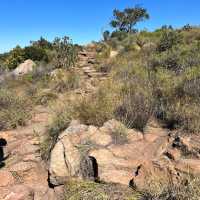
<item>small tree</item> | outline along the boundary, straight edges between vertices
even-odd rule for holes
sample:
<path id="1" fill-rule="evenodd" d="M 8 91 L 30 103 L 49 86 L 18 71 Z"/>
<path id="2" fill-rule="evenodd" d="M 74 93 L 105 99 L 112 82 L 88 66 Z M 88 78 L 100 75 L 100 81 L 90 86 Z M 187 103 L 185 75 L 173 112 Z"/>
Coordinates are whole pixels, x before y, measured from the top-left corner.
<path id="1" fill-rule="evenodd" d="M 146 19 L 149 19 L 149 15 L 147 12 L 147 10 L 139 6 L 135 6 L 134 8 L 127 8 L 122 11 L 120 11 L 116 9 L 113 12 L 114 19 L 110 23 L 112 27 L 117 29 L 120 31 L 124 31 L 128 33 L 137 31 L 134 28 L 134 27 L 138 22 L 143 21 Z"/>
<path id="2" fill-rule="evenodd" d="M 183 26 L 182 30 L 186 31 L 190 31 L 193 27 L 189 24 L 187 24 Z"/>
<path id="3" fill-rule="evenodd" d="M 53 61 L 56 68 L 69 68 L 74 66 L 77 60 L 78 56 L 76 47 L 72 44 L 72 42 L 69 38 L 69 37 L 64 36 L 66 37 L 60 38 L 55 38 L 54 43 L 53 41 L 53 46 L 55 50 L 55 55 Z"/>
<path id="4" fill-rule="evenodd" d="M 103 32 L 103 37 L 104 41 L 108 41 L 110 38 L 110 32 L 107 30 Z"/>

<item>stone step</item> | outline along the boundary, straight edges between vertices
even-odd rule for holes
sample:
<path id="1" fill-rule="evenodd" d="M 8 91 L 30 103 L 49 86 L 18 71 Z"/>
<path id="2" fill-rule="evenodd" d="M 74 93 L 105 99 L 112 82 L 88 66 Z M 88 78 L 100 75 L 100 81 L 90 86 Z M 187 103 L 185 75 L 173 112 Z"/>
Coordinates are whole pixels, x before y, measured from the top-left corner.
<path id="1" fill-rule="evenodd" d="M 108 75 L 106 73 L 94 72 L 92 73 L 87 73 L 88 77 L 102 77 Z"/>
<path id="2" fill-rule="evenodd" d="M 87 74 L 91 73 L 95 73 L 98 72 L 94 69 L 87 69 L 89 70 L 84 70 L 84 73 Z"/>

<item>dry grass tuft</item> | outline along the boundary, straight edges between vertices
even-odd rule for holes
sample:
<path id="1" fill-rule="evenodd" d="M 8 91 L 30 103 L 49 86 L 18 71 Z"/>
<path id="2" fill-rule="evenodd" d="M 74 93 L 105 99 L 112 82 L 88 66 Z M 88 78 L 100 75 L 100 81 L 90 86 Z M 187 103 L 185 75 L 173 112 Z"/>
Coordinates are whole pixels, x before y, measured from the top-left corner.
<path id="1" fill-rule="evenodd" d="M 31 117 L 31 112 L 30 114 L 31 109 L 31 105 L 29 105 L 29 102 L 25 98 L 17 96 L 15 94 L 3 89 L 1 89 L 0 92 L 0 129 L 5 129 L 16 128 L 17 126 L 21 126 L 25 125 L 26 121 Z"/>

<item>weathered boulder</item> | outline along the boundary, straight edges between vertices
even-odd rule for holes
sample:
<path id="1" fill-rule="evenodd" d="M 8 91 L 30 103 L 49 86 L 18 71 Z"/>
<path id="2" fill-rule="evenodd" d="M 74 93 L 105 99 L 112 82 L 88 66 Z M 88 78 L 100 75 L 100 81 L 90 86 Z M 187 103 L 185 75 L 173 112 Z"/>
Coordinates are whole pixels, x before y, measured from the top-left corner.
<path id="1" fill-rule="evenodd" d="M 86 126 L 82 125 L 76 125 L 76 122 L 75 124 L 71 126 L 59 136 L 59 139 L 57 143 L 52 151 L 50 161 L 50 166 L 49 171 L 51 175 L 50 178 L 50 182 L 54 185 L 59 185 L 63 183 L 68 179 L 66 178 L 75 177 L 73 176 L 78 177 L 79 175 L 80 166 L 81 160 L 81 154 L 80 154 L 78 149 L 75 144 L 79 145 L 80 141 L 78 137 L 77 137 L 80 133 L 85 131 Z"/>
<path id="2" fill-rule="evenodd" d="M 35 66 L 37 65 L 31 60 L 29 59 L 25 61 L 23 62 L 25 63 L 20 64 L 13 72 L 13 73 L 15 76 L 24 75 L 29 73 L 33 71 Z"/>

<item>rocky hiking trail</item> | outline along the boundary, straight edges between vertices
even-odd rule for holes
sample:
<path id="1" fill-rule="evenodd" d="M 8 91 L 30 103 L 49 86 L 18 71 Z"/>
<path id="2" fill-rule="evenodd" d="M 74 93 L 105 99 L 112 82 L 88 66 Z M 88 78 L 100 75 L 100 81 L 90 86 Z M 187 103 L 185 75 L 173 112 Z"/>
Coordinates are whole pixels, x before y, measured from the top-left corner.
<path id="1" fill-rule="evenodd" d="M 59 192 L 49 187 L 48 178 L 48 167 L 46 163 L 42 160 L 40 153 L 40 143 L 42 139 L 45 135 L 49 120 L 51 115 L 51 111 L 48 107 L 38 106 L 34 109 L 32 118 L 25 127 L 18 127 L 17 129 L 6 131 L 1 131 L 0 134 L 1 141 L 0 142 L 0 153 L 1 161 L 3 158 L 3 163 L 0 167 L 0 200 L 55 200 L 59 198 Z M 94 66 L 95 58 L 95 54 L 92 50 L 88 51 L 84 50 L 79 55 L 79 61 L 77 64 L 76 71 L 84 81 L 84 85 L 81 89 L 80 95 L 92 92 L 95 88 L 92 82 L 102 80 L 105 78 L 105 74 L 99 73 L 95 70 Z"/>
<path id="2" fill-rule="evenodd" d="M 95 69 L 96 60 L 95 59 L 96 54 L 93 49 L 88 49 L 90 50 L 80 52 L 79 56 L 79 60 L 78 67 L 76 70 L 80 76 L 83 82 L 84 83 L 82 87 L 81 86 L 82 93 L 89 93 L 93 92 L 98 84 L 106 79 L 108 75 L 107 73 L 99 72 Z"/>
<path id="3" fill-rule="evenodd" d="M 179 131 L 173 131 L 163 128 L 160 123 L 153 119 L 148 123 L 143 133 L 133 129 L 124 128 L 122 124 L 115 120 L 111 120 L 105 123 L 102 127 L 88 126 L 81 124 L 77 121 L 72 121 L 70 125 L 59 137 L 51 153 L 51 157 L 48 164 L 41 159 L 40 145 L 47 133 L 47 128 L 52 115 L 52 111 L 49 107 L 41 106 L 37 106 L 33 111 L 32 118 L 25 127 L 19 127 L 16 129 L 0 132 L 0 173 L 0 200 L 61 200 L 63 193 L 63 183 L 70 178 L 77 180 L 84 179 L 95 180 L 127 186 L 136 187 L 141 190 L 148 186 L 147 182 L 155 178 L 160 178 L 167 180 L 172 178 L 177 181 L 187 178 L 189 173 L 195 176 L 200 175 L 200 135 L 195 135 L 179 134 Z M 95 51 L 92 49 L 87 49 L 79 53 L 79 61 L 74 69 L 79 75 L 82 82 L 81 87 L 65 95 L 72 95 L 73 100 L 81 96 L 91 94 L 96 91 L 100 83 L 109 77 L 108 74 L 99 72 L 96 69 Z M 57 104 L 64 101 L 62 94 L 59 94 Z M 120 129 L 125 134 L 122 138 L 119 134 Z M 53 185 L 58 187 L 51 187 Z"/>

